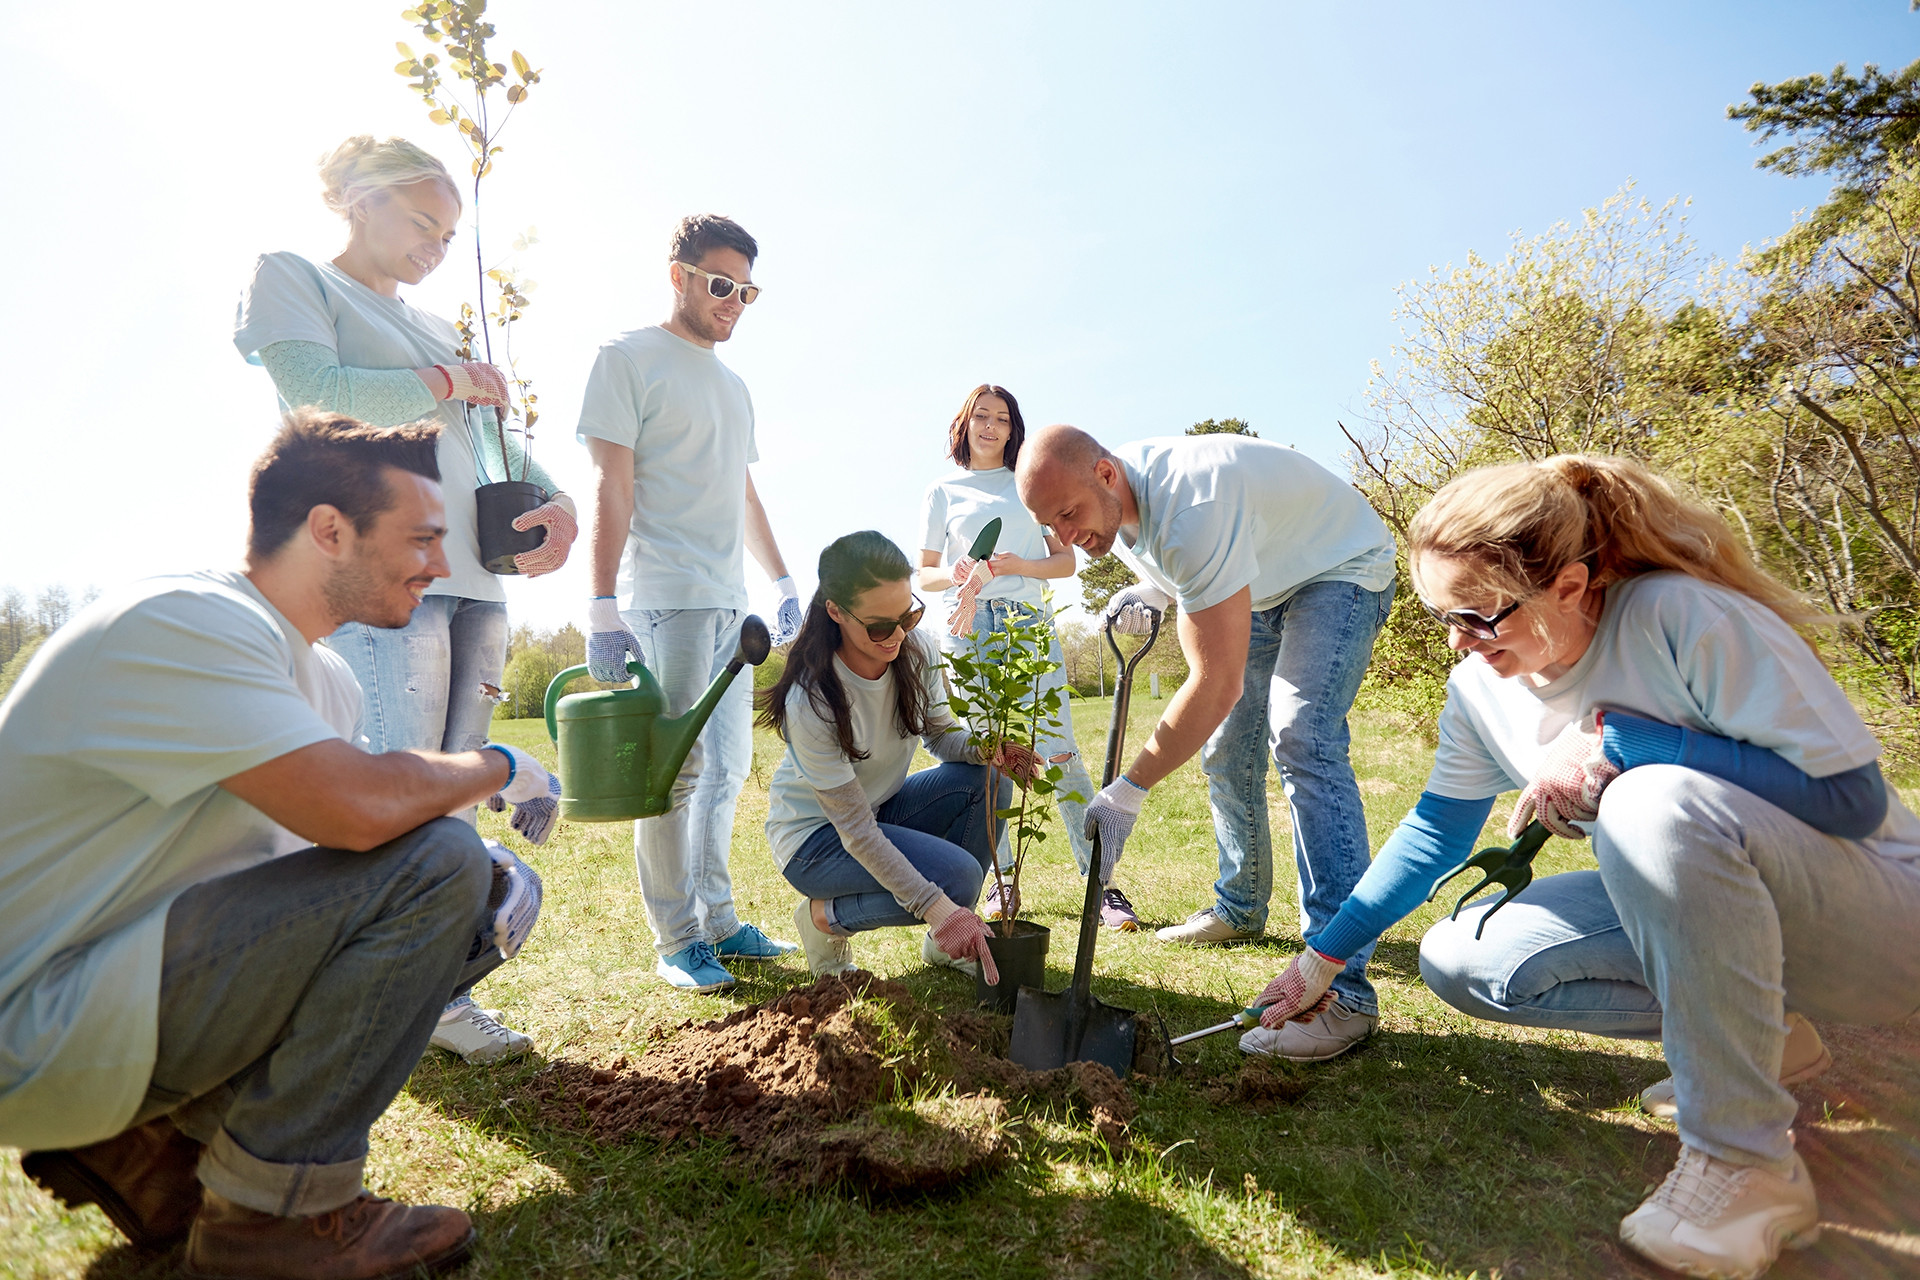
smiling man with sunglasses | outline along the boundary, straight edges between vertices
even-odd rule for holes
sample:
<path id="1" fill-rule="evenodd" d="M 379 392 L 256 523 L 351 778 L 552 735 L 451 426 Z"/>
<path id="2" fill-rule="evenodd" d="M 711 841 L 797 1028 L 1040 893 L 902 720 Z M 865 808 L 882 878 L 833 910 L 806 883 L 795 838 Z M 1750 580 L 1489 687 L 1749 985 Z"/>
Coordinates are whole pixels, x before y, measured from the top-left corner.
<path id="1" fill-rule="evenodd" d="M 665 323 L 624 334 L 602 347 L 585 390 L 577 437 L 589 448 L 596 475 L 588 661 L 595 680 L 625 683 L 629 659 L 646 662 L 660 681 L 673 715 L 685 714 L 732 655 L 747 605 L 743 552 L 750 552 L 782 593 L 772 639 L 782 645 L 799 630 L 801 608 L 747 467 L 756 460 L 753 405 L 744 383 L 715 354 L 761 291 L 750 279 L 758 244 L 737 222 L 715 215 L 695 215 L 680 222 L 670 244 L 668 276 L 676 300 Z M 731 988 L 736 981 L 723 962 L 768 960 L 796 949 L 736 918 L 727 861 L 735 807 L 752 762 L 751 682 L 737 682 L 709 719 L 675 781 L 669 813 L 634 824 L 637 871 L 659 957 L 655 972 L 676 987 L 702 992 Z"/>

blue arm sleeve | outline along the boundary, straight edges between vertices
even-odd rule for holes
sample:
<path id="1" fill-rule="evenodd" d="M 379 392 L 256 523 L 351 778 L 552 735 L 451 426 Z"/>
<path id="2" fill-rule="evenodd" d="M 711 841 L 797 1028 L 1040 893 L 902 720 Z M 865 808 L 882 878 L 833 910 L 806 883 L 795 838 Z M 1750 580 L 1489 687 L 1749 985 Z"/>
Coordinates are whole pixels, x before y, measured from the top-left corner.
<path id="1" fill-rule="evenodd" d="M 1887 815 L 1889 798 L 1877 761 L 1825 778 L 1813 778 L 1768 748 L 1609 710 L 1603 718 L 1602 747 L 1609 761 L 1622 770 L 1655 763 L 1675 764 L 1711 775 L 1750 791 L 1827 835 L 1861 840 L 1878 829 Z"/>
<path id="2" fill-rule="evenodd" d="M 1465 862 L 1493 807 L 1494 799 L 1456 800 L 1425 792 L 1391 835 L 1332 922 L 1307 943 L 1323 954 L 1344 961 L 1418 907 L 1439 880 Z"/>

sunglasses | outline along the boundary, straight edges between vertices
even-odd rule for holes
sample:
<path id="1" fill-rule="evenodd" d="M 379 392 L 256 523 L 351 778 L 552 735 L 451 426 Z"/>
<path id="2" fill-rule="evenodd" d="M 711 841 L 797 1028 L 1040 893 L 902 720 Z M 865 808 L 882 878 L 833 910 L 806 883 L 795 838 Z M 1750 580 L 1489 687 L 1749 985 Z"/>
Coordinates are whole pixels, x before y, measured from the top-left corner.
<path id="1" fill-rule="evenodd" d="M 716 299 L 724 300 L 732 296 L 737 288 L 743 305 L 754 303 L 761 289 L 759 285 L 741 284 L 726 276 L 705 271 L 689 263 L 679 262 L 683 269 L 705 279 L 710 296 Z"/>
<path id="2" fill-rule="evenodd" d="M 913 607 L 897 618 L 876 622 L 860 618 L 846 605 L 839 605 L 854 622 L 865 627 L 870 640 L 877 643 L 887 640 L 898 630 L 913 631 L 925 615 L 926 607 L 915 595 Z"/>
<path id="3" fill-rule="evenodd" d="M 1421 606 L 1432 618 L 1446 628 L 1457 629 L 1477 638 L 1491 640 L 1498 638 L 1498 626 L 1522 606 L 1526 601 L 1518 601 L 1489 616 L 1472 610 L 1441 611 L 1422 599 Z"/>

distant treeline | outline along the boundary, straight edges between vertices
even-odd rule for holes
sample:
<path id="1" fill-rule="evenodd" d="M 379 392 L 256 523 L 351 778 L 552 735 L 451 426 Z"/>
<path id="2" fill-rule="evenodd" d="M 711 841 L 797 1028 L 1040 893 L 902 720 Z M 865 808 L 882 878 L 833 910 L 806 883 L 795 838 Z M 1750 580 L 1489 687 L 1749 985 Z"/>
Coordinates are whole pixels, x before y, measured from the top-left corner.
<path id="1" fill-rule="evenodd" d="M 75 611 L 99 596 L 98 588 L 90 587 L 76 600 L 67 587 L 56 585 L 44 589 L 30 602 L 22 590 L 9 586 L 0 589 L 0 698 L 5 696 L 42 642 L 67 622 Z"/>

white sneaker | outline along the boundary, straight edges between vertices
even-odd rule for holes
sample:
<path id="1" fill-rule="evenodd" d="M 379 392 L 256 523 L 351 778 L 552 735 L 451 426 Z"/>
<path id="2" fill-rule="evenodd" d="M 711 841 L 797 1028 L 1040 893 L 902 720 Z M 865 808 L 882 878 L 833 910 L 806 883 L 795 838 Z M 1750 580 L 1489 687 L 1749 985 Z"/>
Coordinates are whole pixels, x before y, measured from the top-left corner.
<path id="1" fill-rule="evenodd" d="M 1215 908 L 1207 907 L 1193 913 L 1182 923 L 1157 929 L 1155 935 L 1159 941 L 1193 945 L 1224 945 L 1251 940 L 1257 935 L 1237 928 L 1216 914 Z"/>
<path id="2" fill-rule="evenodd" d="M 432 1046 L 454 1053 L 467 1062 L 484 1063 L 520 1055 L 528 1051 L 532 1043 L 531 1038 L 504 1026 L 486 1011 L 479 1008 L 467 997 L 447 1005 L 429 1042 Z"/>
<path id="3" fill-rule="evenodd" d="M 1811 1023 L 1796 1012 L 1785 1016 L 1788 1033 L 1782 1056 L 1780 1084 L 1790 1086 L 1817 1077 L 1831 1067 L 1833 1060 Z M 1650 1086 L 1641 1093 L 1642 1107 L 1653 1117 L 1677 1121 L 1678 1112 L 1675 1087 L 1671 1076 Z"/>
<path id="4" fill-rule="evenodd" d="M 1755 1280 L 1773 1264 L 1783 1246 L 1801 1248 L 1815 1243 L 1819 1235 L 1817 1202 L 1808 1172 L 1796 1152 L 1789 1177 L 1783 1177 L 1757 1167 L 1730 1164 L 1683 1145 L 1680 1158 L 1659 1189 L 1620 1223 L 1620 1238 L 1628 1246 L 1657 1264 L 1690 1276 L 1730 1280 Z"/>
<path id="5" fill-rule="evenodd" d="M 923 935 L 922 952 L 923 962 L 931 966 L 941 966 L 948 967 L 970 976 L 977 976 L 979 972 L 979 965 L 976 959 L 950 956 L 939 947 L 930 930 Z"/>
<path id="6" fill-rule="evenodd" d="M 1242 1051 L 1255 1056 L 1273 1057 L 1300 1062 L 1324 1061 L 1341 1055 L 1371 1035 L 1378 1025 L 1378 1016 L 1350 1011 L 1336 1001 L 1321 1013 L 1306 1021 L 1289 1021 L 1276 1030 L 1257 1025 L 1242 1035 L 1238 1043 Z"/>
<path id="7" fill-rule="evenodd" d="M 811 900 L 803 897 L 795 908 L 794 919 L 810 972 L 815 977 L 833 973 L 840 973 L 854 968 L 850 943 L 847 938 L 829 934 L 818 928 L 812 920 Z"/>

